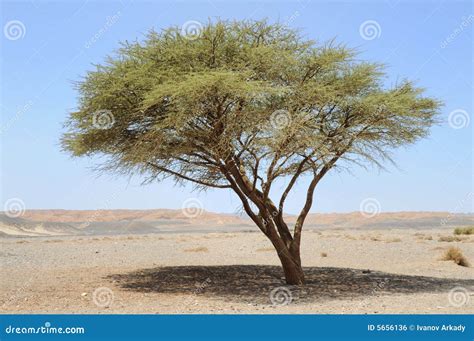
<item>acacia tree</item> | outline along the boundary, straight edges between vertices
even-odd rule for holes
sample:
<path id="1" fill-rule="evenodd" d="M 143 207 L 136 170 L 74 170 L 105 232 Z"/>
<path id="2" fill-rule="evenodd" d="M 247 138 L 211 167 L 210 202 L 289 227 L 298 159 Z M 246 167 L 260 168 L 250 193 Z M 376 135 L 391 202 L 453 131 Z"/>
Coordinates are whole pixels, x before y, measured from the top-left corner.
<path id="1" fill-rule="evenodd" d="M 387 89 L 383 84 L 383 65 L 358 61 L 353 50 L 331 43 L 320 45 L 302 38 L 298 32 L 278 24 L 270 24 L 264 21 L 218 21 L 204 26 L 198 35 L 185 36 L 177 26 L 159 32 L 151 31 L 143 42 L 123 43 L 115 55 L 87 75 L 78 85 L 80 100 L 78 110 L 70 115 L 62 142 L 63 148 L 75 156 L 94 155 L 108 156 L 100 169 L 144 176 L 146 182 L 171 177 L 177 182 L 189 181 L 199 188 L 221 188 L 233 190 L 241 201 L 243 209 L 274 246 L 282 265 L 287 283 L 298 285 L 305 283 L 299 254 L 303 225 L 313 203 L 313 194 L 318 183 L 335 166 L 372 163 L 381 166 L 381 162 L 390 158 L 389 152 L 394 148 L 411 143 L 427 135 L 429 128 L 435 121 L 440 104 L 437 100 L 423 96 L 423 90 L 406 80 Z M 307 188 L 303 206 L 293 227 L 285 221 L 285 202 L 297 181 L 306 177 Z M 284 189 L 276 192 L 272 186 L 277 181 L 284 181 Z"/>

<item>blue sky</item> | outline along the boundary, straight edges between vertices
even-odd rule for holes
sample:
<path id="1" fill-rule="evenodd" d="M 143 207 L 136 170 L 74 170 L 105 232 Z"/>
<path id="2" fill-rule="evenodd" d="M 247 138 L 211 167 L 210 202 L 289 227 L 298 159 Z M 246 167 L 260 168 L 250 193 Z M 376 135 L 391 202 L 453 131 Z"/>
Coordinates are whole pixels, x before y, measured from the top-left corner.
<path id="1" fill-rule="evenodd" d="M 182 25 L 191 20 L 205 22 L 210 18 L 235 19 L 247 18 L 277 20 L 300 29 L 309 38 L 322 42 L 333 38 L 361 51 L 360 58 L 387 63 L 388 85 L 404 78 L 413 79 L 431 95 L 443 100 L 442 124 L 434 128 L 429 138 L 394 153 L 398 168 L 388 165 L 388 171 L 356 169 L 351 172 L 332 173 L 323 180 L 316 192 L 313 212 L 338 212 L 357 211 L 364 199 L 373 198 L 379 203 L 381 211 L 439 211 L 473 212 L 473 101 L 473 61 L 472 38 L 474 19 L 471 1 L 359 1 L 349 2 L 305 1 L 281 2 L 181 1 L 162 2 L 122 1 L 33 1 L 2 1 L 1 16 L 1 146 L 1 205 L 13 198 L 20 198 L 27 209 L 39 208 L 89 209 L 112 208 L 179 208 L 187 198 L 198 197 L 207 211 L 234 212 L 240 207 L 237 198 L 227 190 L 213 190 L 206 193 L 191 192 L 191 187 L 175 187 L 169 182 L 140 186 L 140 178 L 127 179 L 106 174 L 100 176 L 91 170 L 95 160 L 72 159 L 60 151 L 59 140 L 67 113 L 75 108 L 78 96 L 72 84 L 117 48 L 119 41 L 139 39 L 151 28 L 159 29 L 172 25 Z M 303 180 L 288 203 L 289 212 L 299 211 L 305 187 Z"/>

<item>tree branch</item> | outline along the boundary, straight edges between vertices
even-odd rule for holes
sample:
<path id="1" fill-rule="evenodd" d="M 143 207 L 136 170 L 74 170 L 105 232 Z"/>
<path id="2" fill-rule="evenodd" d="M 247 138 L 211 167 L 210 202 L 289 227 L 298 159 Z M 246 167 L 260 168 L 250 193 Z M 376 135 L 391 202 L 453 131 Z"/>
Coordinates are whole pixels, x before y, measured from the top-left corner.
<path id="1" fill-rule="evenodd" d="M 216 188 L 231 188 L 231 186 L 229 185 L 222 185 L 210 183 L 195 179 L 189 177 L 169 169 L 157 165 L 150 162 L 147 162 L 148 165 L 156 169 L 161 172 L 165 172 L 166 173 L 177 177 L 200 185 Z"/>

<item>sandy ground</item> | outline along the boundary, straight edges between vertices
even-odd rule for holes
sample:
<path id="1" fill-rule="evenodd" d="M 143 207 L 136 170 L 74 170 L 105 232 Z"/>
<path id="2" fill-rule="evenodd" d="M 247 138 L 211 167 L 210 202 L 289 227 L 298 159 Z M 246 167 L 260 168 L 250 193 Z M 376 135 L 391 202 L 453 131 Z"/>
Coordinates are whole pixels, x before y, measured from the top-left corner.
<path id="1" fill-rule="evenodd" d="M 302 255 L 308 283 L 305 287 L 285 286 L 276 254 L 261 233 L 228 233 L 141 235 L 126 236 L 0 239 L 0 263 L 2 267 L 0 303 L 2 313 L 261 313 L 430 313 L 474 313 L 474 267 L 461 267 L 450 261 L 440 261 L 443 251 L 452 246 L 459 247 L 469 261 L 474 262 L 474 235 L 457 242 L 441 242 L 438 237 L 452 235 L 450 230 L 388 230 L 384 231 L 327 230 L 323 231 L 309 231 L 303 236 Z"/>

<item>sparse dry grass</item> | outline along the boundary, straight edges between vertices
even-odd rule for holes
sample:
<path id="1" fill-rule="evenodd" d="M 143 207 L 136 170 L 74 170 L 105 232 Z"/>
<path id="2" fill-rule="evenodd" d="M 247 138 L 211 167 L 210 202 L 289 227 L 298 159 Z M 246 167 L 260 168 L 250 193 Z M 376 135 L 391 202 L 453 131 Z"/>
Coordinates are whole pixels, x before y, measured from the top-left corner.
<path id="1" fill-rule="evenodd" d="M 440 236 L 438 240 L 440 242 L 459 242 L 463 241 L 467 239 L 467 237 L 451 236 Z"/>
<path id="2" fill-rule="evenodd" d="M 402 239 L 398 237 L 384 238 L 380 236 L 371 236 L 370 239 L 372 241 L 376 241 L 389 243 L 400 242 L 402 241 Z M 365 241 L 365 238 L 364 239 Z"/>
<path id="3" fill-rule="evenodd" d="M 422 240 L 433 240 L 433 237 L 430 235 L 429 235 L 422 233 L 415 233 L 414 235 L 417 239 Z"/>
<path id="4" fill-rule="evenodd" d="M 209 249 L 206 247 L 197 247 L 195 248 L 185 249 L 184 252 L 209 252 Z"/>
<path id="5" fill-rule="evenodd" d="M 323 252 L 319 255 L 322 257 L 326 257 L 329 255 L 325 252 Z"/>
<path id="6" fill-rule="evenodd" d="M 402 239 L 397 237 L 393 237 L 395 238 L 390 238 L 385 240 L 385 242 L 389 243 L 400 242 L 402 241 Z"/>
<path id="7" fill-rule="evenodd" d="M 235 234 L 227 233 L 212 233 L 198 237 L 200 238 L 209 239 L 214 239 L 219 238 L 223 239 L 234 238 L 237 236 Z"/>
<path id="8" fill-rule="evenodd" d="M 466 267 L 469 267 L 470 265 L 468 261 L 459 248 L 451 247 L 445 252 L 445 253 L 442 259 L 443 260 L 447 261 L 451 261 L 451 260 L 458 265 Z"/>
<path id="9" fill-rule="evenodd" d="M 460 227 L 455 229 L 454 232 L 455 235 L 474 235 L 474 226 L 470 226 L 468 227 Z"/>

